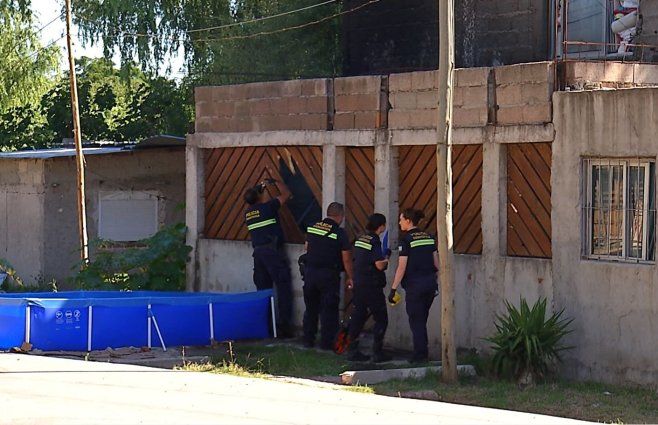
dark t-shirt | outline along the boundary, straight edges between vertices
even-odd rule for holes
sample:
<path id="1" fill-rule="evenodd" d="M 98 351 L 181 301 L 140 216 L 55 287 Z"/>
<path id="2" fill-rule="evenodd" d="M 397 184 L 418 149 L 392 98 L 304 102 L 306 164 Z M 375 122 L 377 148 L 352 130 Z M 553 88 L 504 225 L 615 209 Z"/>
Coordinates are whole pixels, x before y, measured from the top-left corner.
<path id="1" fill-rule="evenodd" d="M 404 277 L 405 280 L 434 275 L 437 271 L 434 265 L 434 253 L 437 249 L 435 240 L 431 235 L 418 229 L 412 229 L 400 240 L 399 253 L 399 257 L 408 257 L 406 270 Z"/>
<path id="2" fill-rule="evenodd" d="M 245 221 L 251 237 L 252 242 L 252 246 L 256 247 L 274 243 L 277 246 L 281 246 L 284 241 L 284 237 L 279 218 L 278 211 L 282 205 L 276 197 L 268 202 L 255 204 L 249 207 L 245 213 Z"/>
<path id="3" fill-rule="evenodd" d="M 382 287 L 386 285 L 386 280 L 384 272 L 376 269 L 375 262 L 384 260 L 381 243 L 379 236 L 373 233 L 369 233 L 362 236 L 357 239 L 354 244 L 354 281 L 355 287 L 369 286 Z"/>
<path id="4" fill-rule="evenodd" d="M 315 268 L 324 268 L 342 270 L 342 251 L 348 251 L 351 249 L 346 232 L 334 221 L 326 217 L 325 219 L 307 228 L 307 245 L 308 243 L 306 262 L 308 266 Z"/>

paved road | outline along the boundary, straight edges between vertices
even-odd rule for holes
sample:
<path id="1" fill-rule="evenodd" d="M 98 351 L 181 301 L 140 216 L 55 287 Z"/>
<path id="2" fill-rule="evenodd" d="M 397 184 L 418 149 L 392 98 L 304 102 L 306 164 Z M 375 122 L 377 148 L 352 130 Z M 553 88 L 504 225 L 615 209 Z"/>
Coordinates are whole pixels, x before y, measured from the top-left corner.
<path id="1" fill-rule="evenodd" d="M 340 424 L 405 424 L 428 423 L 436 424 L 495 423 L 517 424 L 544 423 L 558 424 L 578 423 L 567 419 L 435 402 L 403 399 L 351 392 L 324 385 L 292 383 L 196 372 L 170 371 L 143 367 L 0 353 L 0 423 L 13 425 L 30 424 L 122 424 L 214 424 L 227 423 L 294 424 L 327 423 Z"/>

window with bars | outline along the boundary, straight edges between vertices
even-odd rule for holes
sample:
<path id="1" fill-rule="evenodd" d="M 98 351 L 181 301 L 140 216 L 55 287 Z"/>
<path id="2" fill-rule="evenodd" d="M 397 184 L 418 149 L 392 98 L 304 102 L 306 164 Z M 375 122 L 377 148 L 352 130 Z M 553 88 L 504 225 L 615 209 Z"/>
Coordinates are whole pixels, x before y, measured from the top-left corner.
<path id="1" fill-rule="evenodd" d="M 584 189 L 584 205 L 583 209 L 585 226 L 584 251 L 586 258 L 642 262 L 653 262 L 655 258 L 655 240 L 656 218 L 655 193 L 655 161 L 644 159 L 585 159 L 583 163 Z"/>

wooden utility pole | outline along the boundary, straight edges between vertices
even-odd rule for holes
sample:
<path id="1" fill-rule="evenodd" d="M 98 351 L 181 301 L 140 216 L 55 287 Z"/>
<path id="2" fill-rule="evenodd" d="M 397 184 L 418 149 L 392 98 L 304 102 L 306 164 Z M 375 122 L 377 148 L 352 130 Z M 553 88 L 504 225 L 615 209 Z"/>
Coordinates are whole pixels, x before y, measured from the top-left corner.
<path id="1" fill-rule="evenodd" d="M 442 377 L 445 382 L 454 383 L 458 380 L 455 339 L 455 309 L 454 294 L 455 290 L 453 260 L 452 205 L 452 180 L 451 159 L 454 57 L 454 5 L 453 0 L 438 0 L 439 20 L 439 68 L 438 72 L 439 108 L 437 155 L 437 234 L 440 263 L 442 348 Z"/>
<path id="2" fill-rule="evenodd" d="M 82 148 L 82 139 L 80 125 L 77 88 L 71 31 L 72 24 L 71 9 L 71 0 L 66 0 L 66 34 L 68 53 L 70 76 L 70 84 L 71 100 L 74 134 L 74 140 L 76 152 L 77 178 L 78 221 L 80 245 L 81 258 L 85 263 L 88 259 L 88 242 L 86 216 L 85 183 L 85 169 L 84 158 Z"/>

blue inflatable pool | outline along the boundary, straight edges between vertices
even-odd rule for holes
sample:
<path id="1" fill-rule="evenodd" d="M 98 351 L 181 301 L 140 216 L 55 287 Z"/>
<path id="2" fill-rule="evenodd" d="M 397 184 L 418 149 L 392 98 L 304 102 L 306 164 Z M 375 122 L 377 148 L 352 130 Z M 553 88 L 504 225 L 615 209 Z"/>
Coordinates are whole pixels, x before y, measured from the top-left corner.
<path id="1" fill-rule="evenodd" d="M 272 290 L 239 294 L 151 292 L 147 291 L 126 292 L 85 291 L 45 293 L 0 294 L 0 350 L 20 346 L 24 341 L 32 344 L 33 348 L 46 351 L 59 350 L 83 351 L 100 350 L 108 348 L 156 346 L 208 345 L 213 341 L 267 338 L 271 335 L 274 308 Z"/>

